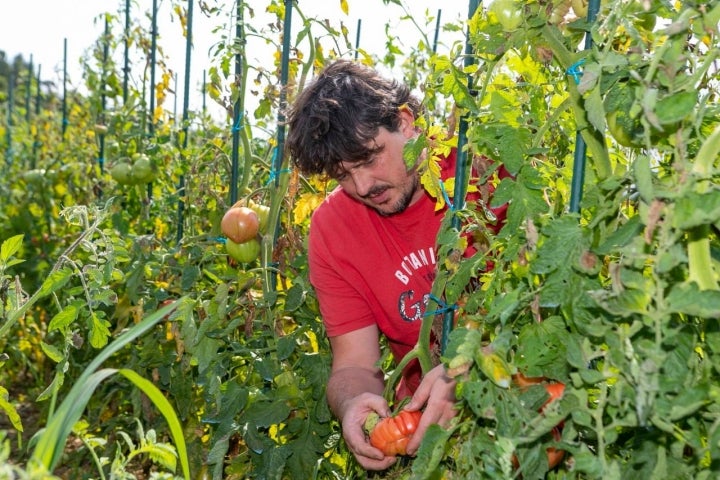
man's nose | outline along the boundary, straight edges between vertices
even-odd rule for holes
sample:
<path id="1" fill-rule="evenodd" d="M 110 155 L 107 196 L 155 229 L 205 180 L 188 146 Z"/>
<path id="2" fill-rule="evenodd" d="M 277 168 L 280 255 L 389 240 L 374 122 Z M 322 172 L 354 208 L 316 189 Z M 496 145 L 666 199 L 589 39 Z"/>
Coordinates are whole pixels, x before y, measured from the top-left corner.
<path id="1" fill-rule="evenodd" d="M 371 189 L 373 184 L 373 180 L 371 175 L 365 172 L 360 169 L 352 172 L 351 176 L 355 190 L 356 194 L 361 197 L 365 197 L 369 193 Z"/>

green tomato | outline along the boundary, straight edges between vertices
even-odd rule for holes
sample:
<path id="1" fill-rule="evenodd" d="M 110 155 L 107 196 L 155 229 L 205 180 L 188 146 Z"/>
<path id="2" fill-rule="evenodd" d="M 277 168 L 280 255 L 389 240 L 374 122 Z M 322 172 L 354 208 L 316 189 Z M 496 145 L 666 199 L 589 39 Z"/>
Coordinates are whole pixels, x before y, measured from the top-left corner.
<path id="1" fill-rule="evenodd" d="M 34 169 L 26 171 L 22 174 L 23 179 L 27 182 L 33 184 L 38 184 L 42 183 L 45 178 L 46 174 L 45 169 Z"/>
<path id="2" fill-rule="evenodd" d="M 587 17 L 588 13 L 588 6 L 589 0 L 571 0 L 571 4 L 574 12 L 577 17 L 582 18 Z"/>
<path id="3" fill-rule="evenodd" d="M 237 261 L 243 263 L 248 263 L 257 259 L 260 253 L 261 246 L 259 241 L 254 238 L 253 239 L 240 243 L 236 243 L 229 239 L 226 240 L 225 247 L 228 254 Z"/>
<path id="4" fill-rule="evenodd" d="M 639 117 L 632 117 L 630 113 L 635 102 L 635 87 L 633 83 L 629 82 L 618 82 L 607 93 L 603 105 L 606 113 L 605 117 L 609 131 L 618 144 L 627 147 L 643 147 L 643 142 L 644 129 Z"/>
<path id="5" fill-rule="evenodd" d="M 263 233 L 267 232 L 268 221 L 269 219 L 270 208 L 271 207 L 259 204 L 251 205 L 251 209 L 257 214 L 259 221 L 259 231 Z"/>
<path id="6" fill-rule="evenodd" d="M 494 0 L 489 7 L 489 12 L 495 15 L 496 19 L 501 25 L 505 32 L 511 32 L 516 30 L 521 24 L 523 19 L 522 4 L 518 3 L 514 0 Z"/>
<path id="7" fill-rule="evenodd" d="M 125 185 L 131 184 L 133 180 L 131 174 L 132 168 L 130 164 L 126 162 L 122 161 L 115 164 L 110 170 L 111 177 L 115 180 L 118 184 Z"/>
<path id="8" fill-rule="evenodd" d="M 142 155 L 134 161 L 132 168 L 132 176 L 133 180 L 137 183 L 146 183 L 150 182 L 155 178 L 155 174 L 154 169 L 152 163 L 148 157 L 144 155 Z"/>

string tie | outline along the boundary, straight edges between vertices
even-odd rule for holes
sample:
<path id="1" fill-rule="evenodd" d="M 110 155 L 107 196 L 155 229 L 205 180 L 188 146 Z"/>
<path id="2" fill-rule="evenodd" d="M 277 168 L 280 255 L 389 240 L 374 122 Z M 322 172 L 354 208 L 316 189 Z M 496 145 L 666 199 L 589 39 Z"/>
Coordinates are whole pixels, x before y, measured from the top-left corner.
<path id="1" fill-rule="evenodd" d="M 566 69 L 566 73 L 574 78 L 576 84 L 580 84 L 580 79 L 582 75 L 582 71 L 580 68 L 584 63 L 585 59 L 581 59 Z"/>
<path id="2" fill-rule="evenodd" d="M 455 211 L 455 207 L 453 203 L 450 199 L 445 187 L 442 179 L 441 178 L 439 182 L 440 184 L 440 188 L 444 199 L 446 203 L 451 211 Z"/>
<path id="3" fill-rule="evenodd" d="M 243 117 L 242 113 L 239 113 L 238 116 L 237 120 L 231 129 L 233 133 L 239 132 L 242 126 L 243 121 Z"/>
<path id="4" fill-rule="evenodd" d="M 437 297 L 431 293 L 429 294 L 429 298 L 438 304 L 439 308 L 435 311 L 425 312 L 423 316 L 432 316 L 450 311 L 457 310 L 458 306 L 456 304 L 450 305 L 446 304 L 443 300 Z"/>

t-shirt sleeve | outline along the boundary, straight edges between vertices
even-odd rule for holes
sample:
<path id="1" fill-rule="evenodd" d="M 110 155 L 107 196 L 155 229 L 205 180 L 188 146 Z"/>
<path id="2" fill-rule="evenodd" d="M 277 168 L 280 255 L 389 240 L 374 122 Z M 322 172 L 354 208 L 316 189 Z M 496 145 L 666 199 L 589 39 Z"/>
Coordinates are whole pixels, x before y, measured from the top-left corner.
<path id="1" fill-rule="evenodd" d="M 318 226 L 314 227 L 311 222 L 309 237 L 309 271 L 310 281 L 313 286 L 319 302 L 322 318 L 328 337 L 341 335 L 374 324 L 375 320 L 371 312 L 371 308 L 367 301 L 353 284 L 352 279 L 355 272 L 349 265 L 343 266 L 331 253 L 323 229 Z M 342 242 L 342 238 L 335 238 L 334 242 Z"/>

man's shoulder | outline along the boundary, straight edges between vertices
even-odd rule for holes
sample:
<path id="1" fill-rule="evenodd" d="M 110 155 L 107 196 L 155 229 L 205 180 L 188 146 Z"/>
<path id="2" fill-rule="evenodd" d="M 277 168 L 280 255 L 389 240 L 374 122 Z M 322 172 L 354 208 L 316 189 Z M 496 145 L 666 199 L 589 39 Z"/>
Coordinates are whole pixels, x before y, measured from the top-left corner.
<path id="1" fill-rule="evenodd" d="M 367 208 L 347 195 L 340 187 L 337 187 L 325 197 L 325 198 L 315 210 L 312 216 L 312 222 L 323 221 L 327 219 L 345 218 L 349 215 L 365 210 Z"/>

